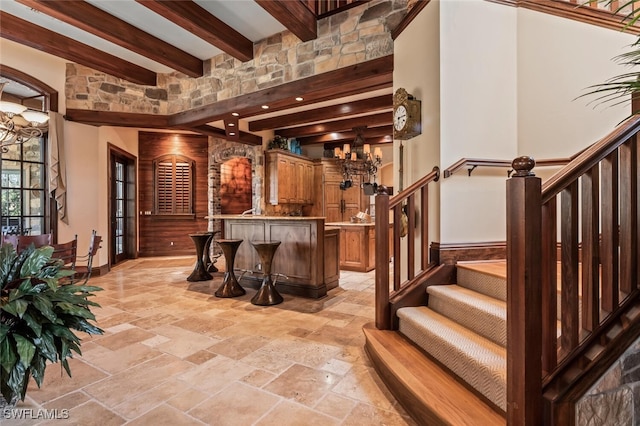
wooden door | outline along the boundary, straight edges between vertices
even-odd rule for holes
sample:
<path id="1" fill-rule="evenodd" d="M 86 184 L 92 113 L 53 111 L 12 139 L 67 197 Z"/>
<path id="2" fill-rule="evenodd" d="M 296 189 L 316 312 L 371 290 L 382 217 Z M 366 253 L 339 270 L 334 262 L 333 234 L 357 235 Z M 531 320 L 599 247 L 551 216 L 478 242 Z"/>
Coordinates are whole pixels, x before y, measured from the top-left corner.
<path id="1" fill-rule="evenodd" d="M 360 187 L 361 180 L 362 180 L 360 176 L 353 176 L 352 181 L 352 187 L 346 190 L 342 191 L 343 205 L 343 210 L 342 221 L 349 221 L 352 216 L 356 216 L 361 210 L 362 204 L 361 200 L 362 198 L 362 190 Z"/>
<path id="2" fill-rule="evenodd" d="M 110 159 L 109 188 L 110 192 L 109 203 L 110 225 L 110 250 L 109 263 L 113 265 L 126 259 L 137 257 L 136 246 L 136 204 L 135 199 L 136 193 L 135 158 L 122 151 L 110 146 Z"/>

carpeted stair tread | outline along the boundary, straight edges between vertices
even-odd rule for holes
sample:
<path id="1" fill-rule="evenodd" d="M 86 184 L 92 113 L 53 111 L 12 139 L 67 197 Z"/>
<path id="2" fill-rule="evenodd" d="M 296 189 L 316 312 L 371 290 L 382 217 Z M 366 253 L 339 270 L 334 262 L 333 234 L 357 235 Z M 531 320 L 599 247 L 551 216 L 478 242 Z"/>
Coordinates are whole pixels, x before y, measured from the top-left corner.
<path id="1" fill-rule="evenodd" d="M 475 333 L 452 320 L 424 306 L 402 308 L 397 311 L 399 319 L 399 328 L 400 332 L 431 355 L 481 394 L 506 412 L 506 349 Z"/>
<path id="2" fill-rule="evenodd" d="M 457 267 L 457 283 L 459 286 L 467 288 L 483 294 L 506 302 L 507 291 L 506 278 L 494 274 L 490 274 L 475 270 L 470 266 L 458 264 Z"/>
<path id="3" fill-rule="evenodd" d="M 506 302 L 457 285 L 437 285 L 428 287 L 429 300 L 428 304 L 429 308 L 449 318 L 499 345 L 506 347 Z"/>

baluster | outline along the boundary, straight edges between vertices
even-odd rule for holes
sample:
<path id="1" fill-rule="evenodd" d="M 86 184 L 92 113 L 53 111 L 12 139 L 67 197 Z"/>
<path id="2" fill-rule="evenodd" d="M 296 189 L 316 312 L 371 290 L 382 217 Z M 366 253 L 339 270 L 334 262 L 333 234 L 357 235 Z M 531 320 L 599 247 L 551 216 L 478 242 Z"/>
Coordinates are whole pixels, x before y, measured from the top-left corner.
<path id="1" fill-rule="evenodd" d="M 410 280 L 415 277 L 415 220 L 416 213 L 415 208 L 415 194 L 411 194 L 408 198 L 406 207 L 407 211 L 408 221 L 407 248 L 407 279 Z"/>
<path id="2" fill-rule="evenodd" d="M 557 298 L 558 294 L 557 285 L 557 202 L 555 197 L 542 206 L 542 261 L 541 272 L 542 294 L 542 357 L 543 355 L 542 367 L 544 371 L 549 372 L 553 370 L 557 364 Z"/>
<path id="3" fill-rule="evenodd" d="M 421 267 L 422 271 L 426 270 L 429 264 L 429 243 L 430 245 L 429 236 L 429 205 L 428 198 L 429 196 L 428 185 L 426 185 L 421 188 Z"/>
<path id="4" fill-rule="evenodd" d="M 582 203 L 581 207 L 582 217 L 582 328 L 592 332 L 599 324 L 599 243 L 599 166 L 595 165 L 581 177 L 582 189 Z"/>
<path id="5" fill-rule="evenodd" d="M 578 345 L 579 326 L 578 285 L 578 270 L 579 266 L 578 251 L 578 181 L 573 181 L 561 193 L 561 303 L 561 325 L 562 329 L 561 346 L 564 351 L 570 351 Z"/>
<path id="6" fill-rule="evenodd" d="M 601 204 L 602 218 L 601 230 L 602 234 L 601 251 L 602 277 L 602 291 L 601 308 L 608 312 L 612 312 L 618 305 L 618 205 L 618 161 L 617 150 L 610 154 L 601 162 L 602 186 L 601 194 L 602 198 Z"/>
<path id="7" fill-rule="evenodd" d="M 638 200 L 637 189 L 637 181 L 638 177 L 637 172 L 637 148 L 636 139 L 634 136 L 632 139 L 619 147 L 620 159 L 620 182 L 619 193 L 624 195 L 626 201 L 620 204 L 620 231 L 619 235 L 620 241 L 620 290 L 628 294 L 632 291 L 636 284 L 637 280 L 636 260 L 637 258 L 637 241 L 636 237 L 637 229 L 637 204 Z"/>
<path id="8" fill-rule="evenodd" d="M 399 290 L 400 286 L 400 281 L 402 265 L 401 260 L 401 244 L 400 229 L 401 225 L 402 205 L 399 203 L 394 207 L 393 212 L 394 212 L 393 239 L 394 243 L 393 244 L 394 274 L 393 285 L 394 290 Z"/>

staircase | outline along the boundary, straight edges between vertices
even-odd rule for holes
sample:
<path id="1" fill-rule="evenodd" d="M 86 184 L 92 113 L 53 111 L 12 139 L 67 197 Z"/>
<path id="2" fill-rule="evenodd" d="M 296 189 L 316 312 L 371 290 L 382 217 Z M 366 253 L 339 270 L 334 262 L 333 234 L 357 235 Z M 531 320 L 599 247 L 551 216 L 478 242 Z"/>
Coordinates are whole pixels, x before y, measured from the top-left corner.
<path id="1" fill-rule="evenodd" d="M 457 284 L 428 286 L 427 290 L 428 296 L 428 305 L 402 308 L 398 310 L 399 324 L 399 331 L 502 411 L 506 411 L 506 278 L 484 273 L 470 265 L 457 267 Z"/>
<path id="2" fill-rule="evenodd" d="M 505 424 L 506 398 L 506 262 L 457 264 L 457 282 L 453 284 L 432 285 L 427 287 L 428 301 L 427 306 L 404 307 L 397 310 L 400 334 L 367 329 L 367 349 L 372 358 L 387 356 L 383 375 L 403 383 L 398 386 L 405 388 L 412 387 L 406 380 L 418 378 L 412 391 L 421 401 L 405 405 L 415 419 L 428 424 L 484 424 Z M 405 358 L 408 352 L 416 357 L 409 362 Z M 395 361 L 388 362 L 395 357 L 390 352 L 396 351 Z"/>

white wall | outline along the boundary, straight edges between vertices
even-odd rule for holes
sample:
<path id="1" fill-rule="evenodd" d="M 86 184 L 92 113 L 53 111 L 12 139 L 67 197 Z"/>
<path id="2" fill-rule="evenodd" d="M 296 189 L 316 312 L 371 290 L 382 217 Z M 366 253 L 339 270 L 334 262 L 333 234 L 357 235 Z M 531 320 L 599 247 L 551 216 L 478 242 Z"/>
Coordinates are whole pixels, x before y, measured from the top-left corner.
<path id="1" fill-rule="evenodd" d="M 553 158 L 569 156 L 607 134 L 628 114 L 630 108 L 594 108 L 588 104 L 590 98 L 574 99 L 585 92 L 587 86 L 599 83 L 625 71 L 610 60 L 635 40 L 634 36 L 537 12 L 484 1 L 432 0 L 395 42 L 394 88 L 404 87 L 423 101 L 424 134 L 405 143 L 405 186 L 430 172 L 435 156 L 442 170 L 462 158 L 493 158 L 509 160 L 524 154 L 540 158 Z M 505 191 L 506 169 L 477 168 L 469 178 L 464 170 L 440 182 L 439 236 L 431 239 L 445 243 L 455 243 L 504 240 L 506 205 Z M 538 174 L 547 176 L 558 169 L 540 169 Z M 431 117 L 439 121 L 440 131 L 433 131 Z M 433 64 L 439 64 L 439 72 L 432 72 Z M 439 37 L 439 46 L 433 46 L 433 41 Z"/>
<path id="2" fill-rule="evenodd" d="M 405 141 L 394 140 L 394 194 L 430 172 L 434 166 L 441 166 L 440 155 L 441 146 L 440 141 L 441 124 L 440 109 L 441 96 L 440 87 L 440 77 L 441 69 L 439 65 L 440 47 L 440 2 L 432 1 L 422 10 L 409 27 L 404 30 L 394 42 L 394 63 L 393 80 L 394 92 L 401 87 L 421 101 L 422 123 L 422 134 Z M 431 209 L 429 220 L 430 225 L 429 234 L 431 240 L 440 241 L 440 218 L 439 209 L 440 201 L 439 184 L 430 184 L 430 205 L 435 207 Z M 403 178 L 401 183 L 399 174 L 400 160 L 399 150 L 401 143 L 403 147 Z M 420 253 L 416 253 L 416 259 L 420 259 Z M 415 238 L 421 238 L 418 233 Z"/>
<path id="3" fill-rule="evenodd" d="M 548 158 L 569 157 L 607 134 L 632 111 L 629 104 L 616 107 L 598 106 L 594 104 L 595 96 L 577 98 L 589 92 L 588 87 L 629 71 L 612 60 L 615 56 L 630 50 L 628 46 L 636 40 L 636 36 L 614 30 L 603 28 L 524 9 L 518 9 L 518 149 L 519 155 L 529 155 L 539 159 Z"/>
<path id="4" fill-rule="evenodd" d="M 462 158 L 513 158 L 517 152 L 517 9 L 483 1 L 456 1 L 442 0 L 441 5 L 441 114 L 442 118 L 441 147 L 441 163 L 445 169 Z M 506 170 L 496 169 L 492 170 L 476 170 L 470 178 L 464 170 L 441 182 L 441 241 L 445 243 L 487 241 L 504 239 L 505 217 L 505 198 L 504 193 Z"/>

